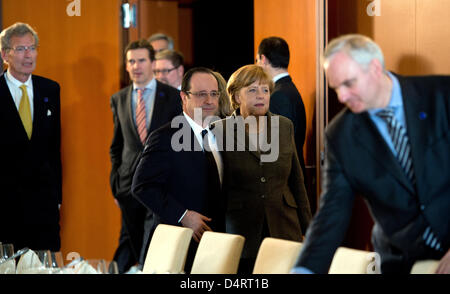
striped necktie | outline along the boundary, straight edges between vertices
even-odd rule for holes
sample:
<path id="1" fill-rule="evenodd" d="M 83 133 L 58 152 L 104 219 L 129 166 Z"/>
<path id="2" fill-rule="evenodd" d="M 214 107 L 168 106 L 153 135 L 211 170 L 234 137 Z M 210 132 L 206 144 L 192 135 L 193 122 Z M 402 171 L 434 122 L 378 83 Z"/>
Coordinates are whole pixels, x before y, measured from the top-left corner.
<path id="1" fill-rule="evenodd" d="M 397 158 L 400 164 L 406 175 L 413 185 L 415 183 L 415 178 L 411 156 L 411 151 L 408 137 L 405 129 L 394 117 L 394 109 L 388 108 L 377 113 L 377 116 L 381 117 L 387 124 L 390 137 L 397 153 Z"/>
<path id="2" fill-rule="evenodd" d="M 145 88 L 143 89 L 137 89 L 137 94 L 136 115 L 136 122 L 137 130 L 141 141 L 144 145 L 147 135 L 147 130 L 146 111 L 145 102 L 143 98 L 143 93 L 144 95 Z"/>
<path id="3" fill-rule="evenodd" d="M 31 140 L 32 130 L 32 124 L 31 111 L 28 93 L 27 94 L 27 89 L 25 84 L 24 84 L 19 87 L 22 91 L 22 97 L 19 106 L 19 114 L 26 132 L 29 140 L 30 138 Z"/>
<path id="4" fill-rule="evenodd" d="M 377 116 L 381 117 L 387 124 L 389 133 L 391 137 L 394 147 L 397 152 L 397 158 L 406 175 L 413 185 L 415 184 L 415 176 L 412 163 L 410 146 L 408 137 L 405 129 L 394 117 L 394 109 L 388 108 L 377 113 Z M 432 231 L 430 226 L 428 226 L 422 236 L 422 238 L 425 242 L 426 245 L 436 250 L 442 250 L 442 248 L 438 238 Z"/>

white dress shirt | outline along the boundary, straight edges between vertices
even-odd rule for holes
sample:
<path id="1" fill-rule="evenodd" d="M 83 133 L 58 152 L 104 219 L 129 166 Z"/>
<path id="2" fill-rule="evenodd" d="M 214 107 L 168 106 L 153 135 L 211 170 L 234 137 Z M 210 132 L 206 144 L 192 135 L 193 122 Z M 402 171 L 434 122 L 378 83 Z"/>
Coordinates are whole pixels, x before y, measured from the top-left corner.
<path id="1" fill-rule="evenodd" d="M 30 75 L 27 81 L 24 83 L 14 78 L 8 68 L 8 70 L 5 75 L 5 79 L 17 109 L 18 111 L 19 109 L 20 103 L 22 96 L 22 91 L 20 87 L 21 85 L 25 84 L 27 87 L 27 91 L 29 99 L 30 105 L 31 117 L 33 121 L 34 114 L 33 91 L 32 76 Z"/>
<path id="2" fill-rule="evenodd" d="M 190 116 L 183 112 L 183 114 L 188 122 L 193 131 L 196 138 L 199 144 L 203 148 L 203 144 L 202 131 L 206 129 L 208 130 L 207 134 L 208 138 L 208 142 L 217 165 L 220 182 L 222 185 L 223 173 L 223 164 L 218 148 L 215 136 L 208 128 L 204 128 L 195 122 Z M 187 209 L 180 218 L 178 222 L 181 222 L 187 211 Z"/>

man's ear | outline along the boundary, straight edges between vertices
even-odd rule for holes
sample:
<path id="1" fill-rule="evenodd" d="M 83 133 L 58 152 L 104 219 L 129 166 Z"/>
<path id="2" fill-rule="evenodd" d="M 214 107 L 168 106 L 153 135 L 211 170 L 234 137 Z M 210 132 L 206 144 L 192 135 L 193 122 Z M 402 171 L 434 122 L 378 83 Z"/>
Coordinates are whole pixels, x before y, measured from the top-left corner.
<path id="1" fill-rule="evenodd" d="M 6 51 L 7 50 L 3 49 L 1 51 L 1 57 L 3 61 L 7 62 L 7 56 Z"/>
<path id="2" fill-rule="evenodd" d="M 263 54 L 261 54 L 260 57 L 261 63 L 265 66 L 270 65 L 270 63 L 267 57 Z"/>
<path id="3" fill-rule="evenodd" d="M 384 71 L 383 67 L 381 63 L 378 59 L 375 58 L 370 62 L 369 67 L 371 72 L 375 75 L 379 77 L 379 76 L 383 75 Z"/>
<path id="4" fill-rule="evenodd" d="M 184 67 L 185 66 L 181 65 L 177 68 L 177 72 L 178 71 L 180 76 L 182 77 L 184 74 Z"/>
<path id="5" fill-rule="evenodd" d="M 187 98 L 188 100 L 188 96 L 185 92 L 181 91 L 180 92 L 180 96 L 183 103 L 184 105 L 186 100 Z"/>

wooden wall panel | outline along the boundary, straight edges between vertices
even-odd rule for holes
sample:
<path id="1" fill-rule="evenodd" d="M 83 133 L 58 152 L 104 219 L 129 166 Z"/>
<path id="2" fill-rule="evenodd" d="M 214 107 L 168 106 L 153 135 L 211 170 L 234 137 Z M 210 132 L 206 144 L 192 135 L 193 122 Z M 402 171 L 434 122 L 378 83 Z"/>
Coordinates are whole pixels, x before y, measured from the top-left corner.
<path id="1" fill-rule="evenodd" d="M 449 16 L 450 8 L 450 0 L 433 0 L 431 5 L 430 1 L 422 0 L 416 0 L 416 11 L 416 72 L 419 74 L 450 74 L 450 20 Z"/>
<path id="2" fill-rule="evenodd" d="M 402 74 L 412 74 L 416 73 L 415 63 L 416 49 L 416 20 L 415 1 L 408 0 L 402 1 L 385 1 L 381 2 L 381 15 L 372 17 L 373 21 L 373 35 L 371 36 L 380 46 L 385 56 L 385 62 L 387 69 Z"/>
<path id="3" fill-rule="evenodd" d="M 154 33 L 164 33 L 170 36 L 174 39 L 175 49 L 177 49 L 179 41 L 178 34 L 179 27 L 178 24 L 178 1 L 171 1 L 139 0 L 139 18 L 140 38 L 144 38 L 146 39 Z"/>
<path id="4" fill-rule="evenodd" d="M 381 15 L 373 17 L 373 38 L 381 47 L 385 55 L 386 65 L 387 69 L 406 75 L 445 74 L 450 74 L 450 58 L 448 58 L 450 50 L 450 20 L 448 17 L 448 11 L 450 11 L 450 1 L 446 0 L 427 1 L 425 0 L 399 0 L 397 1 L 381 1 Z"/>
<path id="5" fill-rule="evenodd" d="M 58 81 L 61 87 L 62 151 L 63 173 L 63 202 L 61 210 L 61 224 L 62 250 L 64 255 L 73 251 L 79 253 L 86 258 L 102 258 L 111 259 L 118 242 L 120 226 L 120 212 L 114 203 L 109 186 L 109 173 L 110 169 L 109 148 L 112 137 L 112 116 L 109 105 L 109 97 L 119 89 L 119 61 L 122 57 L 119 51 L 119 1 L 103 0 L 89 1 L 81 0 L 81 16 L 69 17 L 65 10 L 70 1 L 53 0 L 3 0 L 2 10 L 3 28 L 18 21 L 26 22 L 36 29 L 40 38 L 40 49 L 35 73 Z"/>
<path id="6" fill-rule="evenodd" d="M 286 0 L 281 1 L 273 0 L 254 0 L 254 31 L 255 57 L 256 57 L 258 46 L 262 39 L 271 36 L 278 36 L 283 38 L 288 42 L 290 50 L 290 64 L 288 70 L 295 84 L 302 96 L 305 107 L 307 119 L 307 133 L 304 148 L 304 154 L 308 172 L 311 177 L 315 175 L 310 167 L 315 165 L 315 142 L 313 135 L 315 129 L 314 120 L 315 113 L 316 65 L 316 6 L 315 1 L 308 1 Z M 315 187 L 308 189 L 308 194 L 315 194 Z"/>

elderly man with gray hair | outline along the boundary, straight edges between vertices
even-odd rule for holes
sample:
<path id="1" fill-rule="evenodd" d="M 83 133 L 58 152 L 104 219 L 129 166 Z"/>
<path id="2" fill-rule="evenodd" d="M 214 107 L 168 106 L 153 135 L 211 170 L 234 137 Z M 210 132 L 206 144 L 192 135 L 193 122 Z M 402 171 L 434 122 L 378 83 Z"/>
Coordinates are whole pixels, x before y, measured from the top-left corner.
<path id="1" fill-rule="evenodd" d="M 49 249 L 53 251 L 60 251 L 60 241 L 59 210 L 62 200 L 62 182 L 60 144 L 60 85 L 54 81 L 32 74 L 35 69 L 39 42 L 37 34 L 27 23 L 16 23 L 2 31 L 0 35 L 1 56 L 8 69 L 0 78 L 0 132 L 4 138 L 0 142 L 0 161 L 4 172 L 0 178 L 0 199 L 2 210 L 0 214 L 0 242 L 11 243 L 18 249 L 25 247 L 37 250 Z"/>
<path id="2" fill-rule="evenodd" d="M 328 125 L 325 135 L 325 156 L 320 207 L 307 231 L 306 239 L 292 273 L 327 273 L 334 254 L 344 238 L 350 220 L 354 198 L 356 193 L 364 198 L 370 209 L 375 224 L 372 231 L 372 245 L 381 258 L 381 273 L 409 273 L 417 260 L 430 259 L 441 260 L 436 273 L 450 273 L 450 188 L 449 184 L 450 166 L 450 76 L 438 76 L 407 77 L 394 74 L 385 69 L 382 51 L 374 41 L 362 35 L 345 35 L 330 42 L 323 56 L 322 61 L 330 87 L 336 91 L 339 101 L 347 106 Z"/>
<path id="3" fill-rule="evenodd" d="M 152 46 L 156 53 L 160 52 L 161 51 L 167 49 L 173 50 L 174 48 L 174 42 L 172 38 L 172 37 L 162 33 L 155 33 L 148 38 L 148 41 Z"/>

